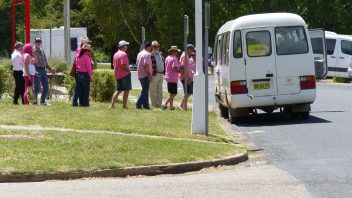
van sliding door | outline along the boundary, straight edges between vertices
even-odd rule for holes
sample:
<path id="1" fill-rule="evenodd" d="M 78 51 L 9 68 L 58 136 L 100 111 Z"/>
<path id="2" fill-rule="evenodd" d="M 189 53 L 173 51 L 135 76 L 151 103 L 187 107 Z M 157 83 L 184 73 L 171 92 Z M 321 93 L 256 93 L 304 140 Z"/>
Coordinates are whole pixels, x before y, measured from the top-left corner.
<path id="1" fill-rule="evenodd" d="M 326 77 L 328 72 L 327 63 L 327 58 L 325 40 L 325 35 L 324 30 L 318 29 L 311 29 L 313 30 L 309 30 L 309 33 L 313 50 L 314 57 L 314 61 L 316 78 L 324 78 Z"/>
<path id="2" fill-rule="evenodd" d="M 252 97 L 272 96 L 277 96 L 276 68 L 275 61 L 275 56 L 273 50 L 273 39 L 272 28 L 258 28 L 254 29 L 248 29 L 243 31 L 244 36 L 246 45 L 245 46 L 246 53 L 245 54 L 246 74 L 248 93 L 248 95 Z M 274 97 L 273 98 L 273 105 L 274 103 Z"/>

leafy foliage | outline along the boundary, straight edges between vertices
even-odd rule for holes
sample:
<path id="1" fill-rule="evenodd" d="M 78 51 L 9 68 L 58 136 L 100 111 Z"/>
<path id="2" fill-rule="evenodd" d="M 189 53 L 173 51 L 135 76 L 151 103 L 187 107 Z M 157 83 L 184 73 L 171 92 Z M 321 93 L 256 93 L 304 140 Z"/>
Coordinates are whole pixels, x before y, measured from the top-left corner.
<path id="1" fill-rule="evenodd" d="M 94 70 L 93 73 L 93 79 L 91 82 L 91 96 L 94 101 L 104 102 L 108 102 L 111 100 L 112 96 L 115 91 L 115 80 L 114 73 L 110 70 Z"/>

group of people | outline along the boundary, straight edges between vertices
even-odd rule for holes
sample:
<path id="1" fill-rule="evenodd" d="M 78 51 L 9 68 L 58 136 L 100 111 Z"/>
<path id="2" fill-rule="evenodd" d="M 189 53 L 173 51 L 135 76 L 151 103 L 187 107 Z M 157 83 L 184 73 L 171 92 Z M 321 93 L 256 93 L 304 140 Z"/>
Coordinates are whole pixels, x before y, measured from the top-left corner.
<path id="1" fill-rule="evenodd" d="M 56 70 L 50 67 L 47 61 L 44 51 L 41 47 L 42 42 L 41 38 L 35 38 L 34 47 L 30 42 L 24 45 L 20 42 L 17 42 L 14 47 L 15 49 L 11 56 L 11 58 L 13 69 L 13 76 L 15 80 L 15 87 L 13 101 L 14 104 L 19 104 L 18 101 L 20 97 L 22 101 L 22 104 L 27 105 L 31 103 L 35 105 L 47 105 L 46 101 L 46 97 L 48 92 L 48 77 L 46 71 L 46 69 L 50 70 L 55 75 Z M 42 94 L 39 102 L 38 100 L 38 95 L 41 90 Z"/>
<path id="2" fill-rule="evenodd" d="M 144 49 L 138 53 L 136 62 L 137 68 L 137 73 L 142 89 L 139 97 L 136 103 L 135 109 L 151 109 L 149 103 L 149 98 L 153 107 L 158 108 L 174 110 L 175 108 L 173 102 L 178 90 L 178 79 L 180 79 L 185 91 L 185 86 L 187 86 L 187 90 L 179 107 L 178 108 L 183 110 L 187 101 L 188 97 L 192 95 L 193 91 L 193 75 L 195 72 L 195 47 L 191 44 L 187 44 L 187 51 L 182 53 L 179 60 L 177 56 L 181 51 L 177 46 L 171 46 L 168 51 L 168 55 L 165 59 L 159 50 L 160 46 L 157 41 L 144 43 Z M 111 108 L 115 108 L 115 103 L 117 98 L 123 91 L 123 108 L 128 109 L 127 103 L 129 92 L 132 88 L 131 81 L 131 72 L 129 66 L 129 61 L 127 51 L 129 43 L 127 41 L 121 40 L 118 45 L 118 50 L 113 57 L 113 63 L 116 82 L 116 90 L 112 98 L 111 104 Z M 163 105 L 163 82 L 166 79 L 169 96 Z M 184 70 L 187 59 L 187 83 L 185 85 Z"/>
<path id="3" fill-rule="evenodd" d="M 191 44 L 187 44 L 187 51 L 183 52 L 179 58 L 176 56 L 182 51 L 176 46 L 171 46 L 168 51 L 168 55 L 165 59 L 159 50 L 160 46 L 157 41 L 144 43 L 144 49 L 138 53 L 136 62 L 137 66 L 137 73 L 142 89 L 135 106 L 136 109 L 151 109 L 149 103 L 149 98 L 153 107 L 158 108 L 174 110 L 174 99 L 177 94 L 178 87 L 178 79 L 182 82 L 184 90 L 187 85 L 187 94 L 185 93 L 182 101 L 178 108 L 183 109 L 188 98 L 193 92 L 193 75 L 195 72 L 195 47 Z M 56 70 L 50 67 L 43 49 L 41 47 L 42 38 L 35 38 L 34 46 L 29 43 L 24 45 L 18 41 L 15 45 L 15 49 L 11 57 L 13 66 L 13 74 L 15 81 L 15 87 L 13 103 L 17 105 L 20 96 L 23 104 L 34 104 L 47 105 L 46 98 L 48 91 L 48 78 L 46 68 L 55 74 Z M 89 107 L 90 82 L 93 78 L 92 70 L 94 65 L 92 54 L 91 42 L 87 36 L 81 39 L 80 47 L 76 51 L 72 69 L 70 73 L 74 76 L 76 84 L 74 95 L 72 101 L 72 106 L 78 106 Z M 115 103 L 119 95 L 123 92 L 123 108 L 128 110 L 128 100 L 129 92 L 132 88 L 131 74 L 127 52 L 129 43 L 123 40 L 118 43 L 118 51 L 114 54 L 113 59 L 114 73 L 116 81 L 116 90 L 111 99 L 111 108 L 115 108 Z M 163 105 L 163 83 L 166 79 L 168 93 L 170 94 L 165 103 Z M 184 70 L 187 59 L 187 84 L 185 82 Z M 38 93 L 43 92 L 38 102 Z"/>

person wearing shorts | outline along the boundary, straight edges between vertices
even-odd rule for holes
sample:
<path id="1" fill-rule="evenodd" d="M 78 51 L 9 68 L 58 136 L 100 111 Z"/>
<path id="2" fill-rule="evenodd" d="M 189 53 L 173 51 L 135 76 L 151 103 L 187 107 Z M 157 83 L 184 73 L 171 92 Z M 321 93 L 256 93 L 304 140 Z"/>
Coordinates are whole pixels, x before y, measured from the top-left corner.
<path id="1" fill-rule="evenodd" d="M 189 97 L 193 94 L 193 81 L 192 62 L 191 57 L 195 50 L 194 51 L 194 47 L 192 44 L 188 44 L 187 46 L 187 50 L 184 52 L 182 54 L 180 58 L 180 66 L 181 68 L 185 68 L 186 58 L 187 55 L 187 93 L 184 93 L 184 95 L 183 99 L 179 107 L 179 109 L 184 110 L 186 107 L 187 101 Z M 181 72 L 180 75 L 180 79 L 183 85 L 184 92 L 185 92 L 185 87 L 184 72 Z"/>
<path id="2" fill-rule="evenodd" d="M 170 102 L 170 110 L 174 110 L 173 103 L 174 98 L 177 94 L 177 90 L 178 76 L 180 70 L 179 67 L 179 62 L 177 57 L 177 53 L 181 51 L 176 47 L 178 46 L 170 46 L 172 47 L 168 50 L 170 55 L 166 58 L 165 63 L 166 69 L 165 74 L 165 78 L 167 82 L 167 85 L 168 91 L 170 95 L 162 108 L 167 110 L 167 106 Z"/>
<path id="3" fill-rule="evenodd" d="M 111 108 L 115 108 L 115 103 L 120 93 L 123 92 L 123 109 L 128 109 L 127 103 L 128 99 L 129 92 L 132 88 L 131 81 L 131 73 L 129 67 L 129 62 L 128 57 L 126 52 L 127 50 L 127 45 L 129 45 L 129 43 L 123 40 L 121 40 L 118 45 L 119 50 L 115 53 L 113 59 L 114 71 L 116 82 L 116 90 L 114 94 L 113 95 L 111 102 Z"/>

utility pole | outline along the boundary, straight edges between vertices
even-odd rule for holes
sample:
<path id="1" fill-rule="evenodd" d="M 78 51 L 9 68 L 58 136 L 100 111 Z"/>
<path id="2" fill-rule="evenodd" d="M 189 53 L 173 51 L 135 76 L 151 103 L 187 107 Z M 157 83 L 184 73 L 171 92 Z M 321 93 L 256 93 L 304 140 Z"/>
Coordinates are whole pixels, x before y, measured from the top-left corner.
<path id="1" fill-rule="evenodd" d="M 188 40 L 187 40 L 189 32 L 189 18 L 186 14 L 184 17 L 184 51 L 185 55 L 184 60 L 184 95 L 185 99 L 184 106 L 183 105 L 184 110 L 187 110 L 187 103 L 188 99 L 187 94 L 188 77 L 188 73 L 187 73 L 189 65 L 188 64 L 188 59 L 187 46 Z"/>
<path id="2" fill-rule="evenodd" d="M 142 35 L 141 34 L 142 38 L 142 42 L 141 51 L 144 49 L 145 37 L 145 29 L 146 28 L 142 27 L 142 33 L 141 31 Z"/>
<path id="3" fill-rule="evenodd" d="M 64 39 L 65 55 L 65 59 L 68 65 L 71 65 L 71 47 L 70 30 L 70 0 L 64 0 Z"/>
<path id="4" fill-rule="evenodd" d="M 204 108 L 206 104 L 205 101 L 205 77 L 203 63 L 203 58 L 207 58 L 203 56 L 202 50 L 203 48 L 203 37 L 202 32 L 203 28 L 202 11 L 203 9 L 202 0 L 195 0 L 195 26 L 196 44 L 196 48 L 201 52 L 196 55 L 196 73 L 194 76 L 193 102 L 192 121 L 192 133 L 195 134 L 208 135 L 208 128 L 207 123 L 205 119 L 205 113 L 206 109 Z"/>
<path id="5" fill-rule="evenodd" d="M 208 59 L 209 55 L 208 50 L 208 35 L 210 23 L 210 5 L 207 1 L 204 6 L 204 47 L 203 49 L 204 55 L 203 59 L 204 63 L 205 83 L 205 127 L 206 132 L 204 133 L 208 134 L 208 119 L 209 101 L 208 96 L 209 98 L 208 81 Z"/>

